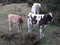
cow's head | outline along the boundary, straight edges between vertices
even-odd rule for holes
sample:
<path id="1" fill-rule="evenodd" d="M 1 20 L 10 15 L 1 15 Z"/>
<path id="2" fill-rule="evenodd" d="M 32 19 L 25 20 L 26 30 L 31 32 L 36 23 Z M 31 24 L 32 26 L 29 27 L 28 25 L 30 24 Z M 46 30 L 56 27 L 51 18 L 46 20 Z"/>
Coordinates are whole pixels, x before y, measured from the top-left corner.
<path id="1" fill-rule="evenodd" d="M 51 12 L 50 12 L 46 14 L 45 15 L 44 17 L 47 22 L 53 22 L 53 16 Z"/>
<path id="2" fill-rule="evenodd" d="M 38 17 L 34 16 L 32 17 L 31 15 L 31 17 L 32 21 L 31 19 L 32 24 L 36 24 L 37 22 L 36 18 Z"/>

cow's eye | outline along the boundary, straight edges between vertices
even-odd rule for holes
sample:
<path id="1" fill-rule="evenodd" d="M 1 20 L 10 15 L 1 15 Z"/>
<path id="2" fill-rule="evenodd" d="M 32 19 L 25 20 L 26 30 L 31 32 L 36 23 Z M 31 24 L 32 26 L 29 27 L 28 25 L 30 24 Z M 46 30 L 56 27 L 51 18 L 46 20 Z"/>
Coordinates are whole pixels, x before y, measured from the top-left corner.
<path id="1" fill-rule="evenodd" d="M 30 16 L 26 17 L 29 18 L 29 17 Z"/>

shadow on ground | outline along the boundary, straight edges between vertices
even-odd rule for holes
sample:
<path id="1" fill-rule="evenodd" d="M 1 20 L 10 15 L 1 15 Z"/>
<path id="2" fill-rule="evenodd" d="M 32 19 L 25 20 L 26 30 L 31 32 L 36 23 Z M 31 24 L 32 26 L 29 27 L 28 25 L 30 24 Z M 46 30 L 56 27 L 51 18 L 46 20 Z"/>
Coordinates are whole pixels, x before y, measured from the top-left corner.
<path id="1" fill-rule="evenodd" d="M 36 34 L 32 33 L 24 32 L 19 32 L 21 33 L 9 34 L 0 33 L 0 38 L 7 41 L 13 42 L 13 45 L 36 45 L 38 41 L 38 38 Z"/>

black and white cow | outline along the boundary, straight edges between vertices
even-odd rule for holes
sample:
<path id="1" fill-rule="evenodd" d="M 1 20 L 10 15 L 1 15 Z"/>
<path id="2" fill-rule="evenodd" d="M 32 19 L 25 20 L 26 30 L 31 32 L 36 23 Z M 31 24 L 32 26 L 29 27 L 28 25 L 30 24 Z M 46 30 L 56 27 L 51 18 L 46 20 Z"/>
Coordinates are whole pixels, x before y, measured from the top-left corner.
<path id="1" fill-rule="evenodd" d="M 27 21 L 28 25 L 28 31 L 29 33 L 32 32 L 32 26 L 38 26 L 39 28 L 40 35 L 40 39 L 44 38 L 44 29 L 45 29 L 47 24 L 49 23 L 47 22 L 52 22 L 53 18 L 52 13 L 50 12 L 46 14 L 36 14 L 30 13 L 29 12 Z"/>

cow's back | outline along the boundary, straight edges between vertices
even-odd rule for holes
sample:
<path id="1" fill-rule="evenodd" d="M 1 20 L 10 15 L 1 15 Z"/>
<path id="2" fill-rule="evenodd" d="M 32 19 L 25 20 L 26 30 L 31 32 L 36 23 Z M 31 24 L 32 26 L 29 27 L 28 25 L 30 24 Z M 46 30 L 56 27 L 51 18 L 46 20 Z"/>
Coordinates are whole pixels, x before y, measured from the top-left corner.
<path id="1" fill-rule="evenodd" d="M 23 18 L 21 16 L 12 14 L 9 14 L 8 17 L 10 20 L 11 21 L 17 23 L 20 18 Z"/>

